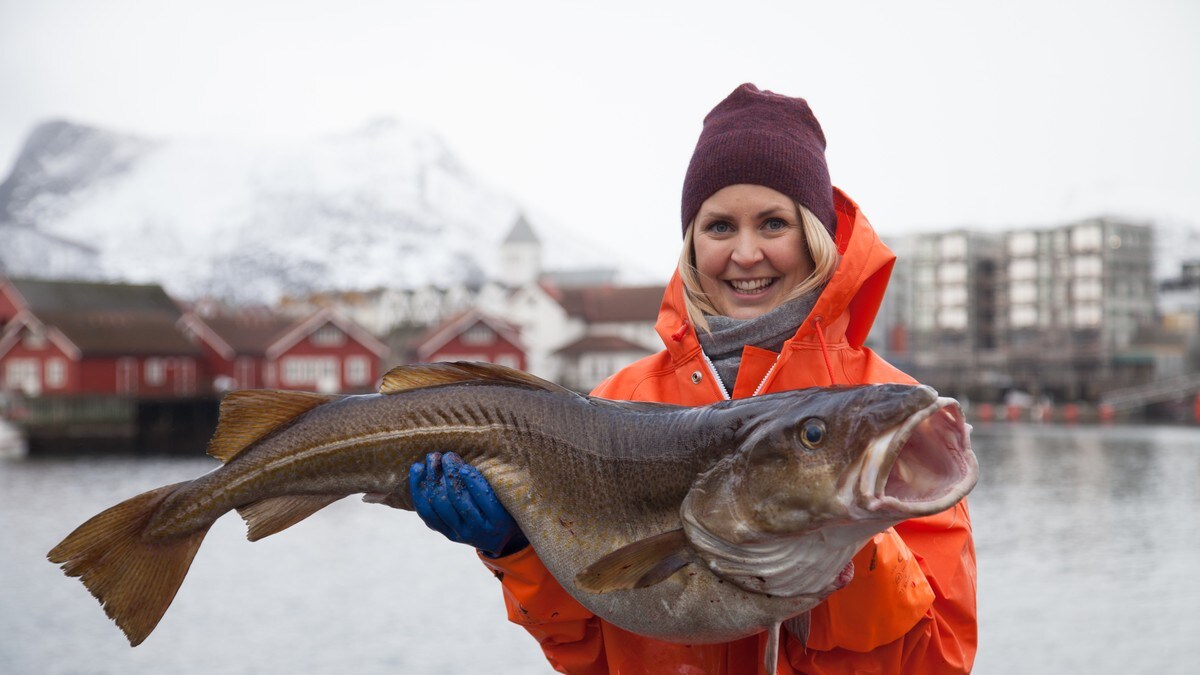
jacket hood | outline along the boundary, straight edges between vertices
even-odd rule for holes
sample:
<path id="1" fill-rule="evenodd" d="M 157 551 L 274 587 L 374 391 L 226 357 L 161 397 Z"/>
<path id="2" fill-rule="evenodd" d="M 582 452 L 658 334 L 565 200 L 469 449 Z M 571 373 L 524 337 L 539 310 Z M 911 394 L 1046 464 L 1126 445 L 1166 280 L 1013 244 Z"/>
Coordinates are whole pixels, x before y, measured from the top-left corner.
<path id="1" fill-rule="evenodd" d="M 845 343 L 854 348 L 862 348 L 880 307 L 895 261 L 895 255 L 880 239 L 855 202 L 839 189 L 834 187 L 834 204 L 837 220 L 835 242 L 841 259 L 833 275 L 810 313 L 789 342 L 818 340 L 831 344 Z M 687 317 L 681 279 L 676 271 L 668 283 L 655 328 L 674 359 L 683 359 L 700 349 L 699 341 Z M 818 328 L 824 333 L 817 336 Z"/>

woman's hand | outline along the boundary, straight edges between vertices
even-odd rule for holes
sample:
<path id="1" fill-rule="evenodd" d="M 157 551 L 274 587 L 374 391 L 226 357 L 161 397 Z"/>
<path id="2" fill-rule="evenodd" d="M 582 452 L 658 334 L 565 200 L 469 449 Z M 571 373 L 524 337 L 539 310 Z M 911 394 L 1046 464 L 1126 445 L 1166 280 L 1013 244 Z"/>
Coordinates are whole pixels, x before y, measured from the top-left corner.
<path id="1" fill-rule="evenodd" d="M 528 545 L 528 541 L 516 522 L 500 502 L 485 478 L 472 466 L 453 453 L 429 453 L 423 462 L 416 462 L 409 470 L 409 486 L 414 508 L 427 526 L 453 541 L 473 546 L 490 557 L 500 557 L 517 552 Z"/>

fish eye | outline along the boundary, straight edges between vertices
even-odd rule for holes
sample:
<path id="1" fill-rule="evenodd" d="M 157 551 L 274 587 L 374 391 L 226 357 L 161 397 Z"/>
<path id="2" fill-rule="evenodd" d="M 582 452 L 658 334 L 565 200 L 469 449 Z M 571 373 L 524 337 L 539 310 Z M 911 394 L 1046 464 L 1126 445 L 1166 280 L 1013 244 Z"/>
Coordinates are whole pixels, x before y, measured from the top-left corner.
<path id="1" fill-rule="evenodd" d="M 810 449 L 818 449 L 825 443 L 827 432 L 826 426 L 823 420 L 816 418 L 811 418 L 803 422 L 800 435 L 800 439 L 803 445 Z"/>

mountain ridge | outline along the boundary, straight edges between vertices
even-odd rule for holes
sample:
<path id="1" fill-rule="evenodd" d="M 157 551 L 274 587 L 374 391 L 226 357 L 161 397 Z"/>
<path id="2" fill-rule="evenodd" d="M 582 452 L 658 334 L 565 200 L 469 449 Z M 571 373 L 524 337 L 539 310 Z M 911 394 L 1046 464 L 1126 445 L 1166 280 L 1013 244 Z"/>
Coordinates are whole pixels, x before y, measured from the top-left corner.
<path id="1" fill-rule="evenodd" d="M 401 120 L 382 117 L 350 132 L 284 142 L 242 141 L 227 139 L 151 139 L 61 120 L 40 123 L 31 132 L 0 189 L 0 232 L 11 245 L 0 248 L 0 272 L 12 275 L 159 282 L 180 297 L 216 297 L 236 302 L 271 302 L 282 296 L 316 291 L 472 283 L 495 277 L 498 245 L 526 209 L 472 174 L 435 132 Z M 560 267 L 612 266 L 613 257 L 552 222 L 537 228 L 546 256 Z"/>

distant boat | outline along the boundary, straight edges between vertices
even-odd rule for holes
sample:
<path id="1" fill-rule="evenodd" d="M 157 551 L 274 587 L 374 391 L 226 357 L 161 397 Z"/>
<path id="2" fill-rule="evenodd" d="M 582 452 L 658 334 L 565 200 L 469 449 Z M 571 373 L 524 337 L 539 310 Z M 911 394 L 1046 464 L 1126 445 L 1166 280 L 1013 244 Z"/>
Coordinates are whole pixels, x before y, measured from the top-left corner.
<path id="1" fill-rule="evenodd" d="M 0 419 L 0 459 L 17 459 L 25 457 L 27 453 L 27 446 L 24 438 L 20 430 L 6 420 Z"/>

